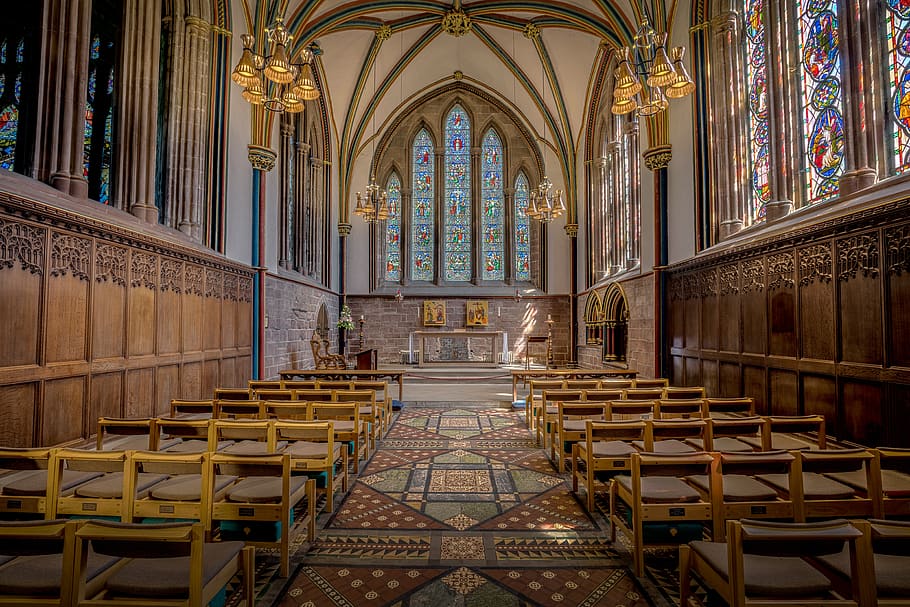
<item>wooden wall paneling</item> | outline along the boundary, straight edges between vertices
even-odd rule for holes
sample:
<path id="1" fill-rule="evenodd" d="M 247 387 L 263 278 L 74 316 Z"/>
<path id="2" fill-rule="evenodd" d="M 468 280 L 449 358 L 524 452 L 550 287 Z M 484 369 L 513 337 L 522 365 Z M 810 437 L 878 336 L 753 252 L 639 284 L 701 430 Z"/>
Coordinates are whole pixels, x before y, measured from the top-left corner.
<path id="1" fill-rule="evenodd" d="M 884 262 L 886 303 L 885 308 L 887 325 L 891 330 L 885 332 L 885 337 L 888 341 L 888 353 L 887 364 L 895 366 L 910 367 L 910 223 L 884 229 Z"/>
<path id="2" fill-rule="evenodd" d="M 807 374 L 801 374 L 801 401 L 803 405 L 803 413 L 807 415 L 812 414 L 824 415 L 826 422 L 826 431 L 833 435 L 842 435 L 839 431 L 839 422 L 837 410 L 837 385 L 834 377 Z"/>
<path id="3" fill-rule="evenodd" d="M 770 354 L 774 355 L 795 357 L 797 353 L 796 311 L 794 269 L 795 264 L 792 250 L 769 256 L 767 262 L 769 316 L 770 338 Z"/>
<path id="4" fill-rule="evenodd" d="M 124 417 L 124 371 L 109 372 L 91 376 L 90 389 L 84 434 L 88 436 L 95 432 L 95 423 L 99 417 Z"/>
<path id="5" fill-rule="evenodd" d="M 39 363 L 39 341 L 44 280 L 47 272 L 46 263 L 47 230 L 14 220 L 0 217 L 0 280 L 3 284 L 0 294 L 0 341 L 4 346 L 0 350 L 0 367 L 35 365 Z"/>
<path id="6" fill-rule="evenodd" d="M 43 403 L 41 404 L 40 445 L 52 445 L 81 438 L 85 426 L 83 417 L 85 409 L 84 405 L 86 401 L 86 376 L 78 376 L 45 381 L 44 386 Z"/>
<path id="7" fill-rule="evenodd" d="M 237 374 L 236 363 L 236 359 L 232 357 L 225 357 L 220 362 L 220 375 L 219 386 L 232 387 L 242 387 L 246 384 L 241 382 Z"/>
<path id="8" fill-rule="evenodd" d="M 236 343 L 239 348 L 250 348 L 252 344 L 252 279 L 241 277 L 239 282 L 238 291 L 238 309 L 237 332 Z"/>
<path id="9" fill-rule="evenodd" d="M 760 257 L 741 262 L 740 295 L 742 322 L 742 352 L 763 355 L 767 353 L 768 345 L 768 310 L 765 274 L 765 260 Z"/>
<path id="10" fill-rule="evenodd" d="M 171 399 L 181 399 L 180 366 L 175 364 L 173 365 L 163 365 L 158 367 L 156 371 L 157 377 L 155 383 L 156 398 L 153 415 L 167 415 L 169 411 Z"/>
<path id="11" fill-rule="evenodd" d="M 126 372 L 126 399 L 124 405 L 124 416 L 129 417 L 153 417 L 156 406 L 156 389 L 155 385 L 156 375 L 156 367 L 131 369 Z"/>
<path id="12" fill-rule="evenodd" d="M 686 356 L 685 361 L 685 377 L 683 385 L 690 386 L 699 386 L 703 385 L 701 365 L 701 361 L 699 358 Z"/>
<path id="13" fill-rule="evenodd" d="M 183 363 L 181 370 L 181 383 L 180 394 L 174 398 L 193 400 L 191 399 L 208 399 L 213 397 L 213 391 L 206 392 L 203 390 L 202 377 L 202 362 L 195 361 Z"/>
<path id="14" fill-rule="evenodd" d="M 875 446 L 880 444 L 883 437 L 882 423 L 883 403 L 884 394 L 881 384 L 844 379 L 841 378 L 841 393 L 840 397 L 842 422 L 840 426 L 843 430 L 844 435 L 862 444 Z"/>
<path id="15" fill-rule="evenodd" d="M 202 363 L 202 394 L 213 395 L 216 387 L 242 387 L 240 386 L 222 386 L 220 382 L 220 367 L 219 360 L 207 360 Z"/>
<path id="16" fill-rule="evenodd" d="M 769 413 L 773 415 L 800 415 L 798 396 L 798 378 L 795 372 L 787 370 L 771 369 L 769 373 Z"/>
<path id="17" fill-rule="evenodd" d="M 683 348 L 685 345 L 685 297 L 683 281 L 680 275 L 676 274 L 669 277 L 669 282 L 668 289 L 670 305 L 668 307 L 668 330 L 672 348 Z"/>
<path id="18" fill-rule="evenodd" d="M 223 274 L 221 271 L 211 268 L 206 268 L 205 277 L 204 318 L 204 350 L 218 350 L 221 345 L 221 326 Z"/>
<path id="19" fill-rule="evenodd" d="M 248 355 L 246 356 L 238 356 L 236 360 L 236 366 L 239 376 L 239 385 L 244 386 L 251 379 L 252 369 L 252 357 Z"/>
<path id="20" fill-rule="evenodd" d="M 234 348 L 236 344 L 237 320 L 237 279 L 237 275 L 230 273 L 225 273 L 224 276 L 222 306 L 221 311 L 222 315 L 221 332 L 221 347 L 224 349 L 230 349 Z"/>
<path id="21" fill-rule="evenodd" d="M 710 268 L 697 274 L 698 278 L 699 299 L 701 303 L 700 308 L 701 317 L 700 322 L 700 342 L 702 350 L 717 350 L 719 341 L 718 337 L 720 329 L 718 299 L 718 272 L 716 268 Z"/>
<path id="22" fill-rule="evenodd" d="M 159 355 L 177 353 L 181 351 L 181 340 L 184 280 L 184 262 L 177 260 L 161 258 L 161 266 L 160 285 L 157 297 L 157 351 Z"/>
<path id="23" fill-rule="evenodd" d="M 905 448 L 910 447 L 910 434 L 906 431 L 910 423 L 910 385 L 892 384 L 885 386 L 886 396 L 883 402 L 882 431 L 880 446 L 901 447 Z"/>
<path id="24" fill-rule="evenodd" d="M 0 386 L 0 432 L 0 446 L 7 447 L 31 447 L 36 445 L 35 431 L 36 415 L 38 400 L 38 384 L 34 382 Z"/>
<path id="25" fill-rule="evenodd" d="M 837 240 L 837 277 L 841 342 L 839 360 L 880 365 L 884 363 L 882 332 L 882 287 L 880 265 L 880 241 L 878 231 L 850 236 Z"/>
<path id="26" fill-rule="evenodd" d="M 719 349 L 728 352 L 741 352 L 740 338 L 741 334 L 741 306 L 739 293 L 740 289 L 739 278 L 739 265 L 734 263 L 719 267 L 718 271 L 719 285 L 718 312 Z"/>
<path id="27" fill-rule="evenodd" d="M 91 348 L 90 359 L 124 358 L 126 352 L 126 303 L 129 255 L 128 249 L 97 241 L 94 253 L 94 280 L 92 285 Z"/>
<path id="28" fill-rule="evenodd" d="M 685 357 L 680 355 L 672 357 L 672 373 L 668 380 L 671 385 L 680 385 L 684 384 L 686 376 L 685 371 Z"/>
<path id="29" fill-rule="evenodd" d="M 127 356 L 151 355 L 155 353 L 155 342 L 157 331 L 156 298 L 159 281 L 158 255 L 141 251 L 133 251 L 130 257 L 130 287 L 128 292 L 127 335 Z"/>
<path id="30" fill-rule="evenodd" d="M 701 385 L 705 388 L 707 396 L 717 396 L 719 393 L 718 383 L 719 385 L 719 376 L 718 361 L 714 360 L 704 359 L 701 362 L 702 380 Z"/>
<path id="31" fill-rule="evenodd" d="M 204 350 L 203 336 L 205 326 L 204 317 L 204 268 L 191 264 L 186 264 L 184 273 L 185 279 L 182 301 L 182 345 L 184 353 L 193 352 L 200 352 Z"/>
<path id="32" fill-rule="evenodd" d="M 744 396 L 742 385 L 742 372 L 739 364 L 723 362 L 719 363 L 717 396 L 722 397 L 737 397 Z"/>
<path id="33" fill-rule="evenodd" d="M 743 396 L 753 397 L 755 404 L 755 409 L 757 414 L 767 415 L 770 411 L 768 404 L 768 392 L 767 371 L 765 367 L 760 367 L 749 365 L 743 365 Z"/>
<path id="34" fill-rule="evenodd" d="M 801 357 L 823 360 L 834 360 L 835 352 L 835 330 L 834 309 L 835 305 L 831 243 L 827 241 L 799 249 L 797 253 L 799 262 L 799 322 Z"/>
<path id="35" fill-rule="evenodd" d="M 685 315 L 685 347 L 688 349 L 700 349 L 700 323 L 701 317 L 697 273 L 691 272 L 682 276 L 684 288 L 685 306 L 684 317 Z"/>
<path id="36" fill-rule="evenodd" d="M 47 293 L 46 308 L 48 312 L 45 322 L 45 363 L 67 362 L 81 362 L 87 360 L 90 284 L 90 274 L 92 263 L 92 240 L 52 231 L 51 238 L 50 270 L 47 280 Z"/>

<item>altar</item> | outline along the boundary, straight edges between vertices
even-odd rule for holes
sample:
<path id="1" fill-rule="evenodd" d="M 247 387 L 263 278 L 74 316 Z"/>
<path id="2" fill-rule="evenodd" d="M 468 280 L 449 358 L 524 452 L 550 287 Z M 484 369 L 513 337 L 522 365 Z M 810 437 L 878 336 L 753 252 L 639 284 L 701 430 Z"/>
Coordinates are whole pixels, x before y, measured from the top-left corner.
<path id="1" fill-rule="evenodd" d="M 412 335 L 417 339 L 418 367 L 453 365 L 469 365 L 481 367 L 497 367 L 505 333 L 501 331 L 435 330 L 433 331 L 415 331 Z"/>

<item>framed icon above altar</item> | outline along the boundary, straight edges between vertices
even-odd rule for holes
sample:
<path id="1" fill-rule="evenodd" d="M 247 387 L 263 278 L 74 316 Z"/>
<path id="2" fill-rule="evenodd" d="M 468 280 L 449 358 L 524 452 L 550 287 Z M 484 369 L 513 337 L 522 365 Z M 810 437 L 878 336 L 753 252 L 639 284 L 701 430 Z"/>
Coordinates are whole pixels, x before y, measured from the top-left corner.
<path id="1" fill-rule="evenodd" d="M 466 326 L 488 326 L 489 319 L 488 308 L 488 301 L 484 300 L 468 300 L 466 303 Z"/>
<path id="2" fill-rule="evenodd" d="M 446 309 L 445 302 L 441 300 L 424 300 L 423 305 L 423 326 L 446 326 Z"/>

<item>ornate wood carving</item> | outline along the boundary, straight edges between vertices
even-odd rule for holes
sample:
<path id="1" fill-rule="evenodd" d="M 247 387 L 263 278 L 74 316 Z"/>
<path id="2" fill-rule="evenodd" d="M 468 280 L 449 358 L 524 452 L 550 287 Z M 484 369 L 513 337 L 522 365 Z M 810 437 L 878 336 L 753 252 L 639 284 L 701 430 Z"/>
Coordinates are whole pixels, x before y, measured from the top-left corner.
<path id="1" fill-rule="evenodd" d="M 905 225 L 893 228 L 885 230 L 886 261 L 887 273 L 895 275 L 899 275 L 903 272 L 910 272 L 910 225 Z"/>
<path id="2" fill-rule="evenodd" d="M 204 271 L 202 267 L 188 264 L 185 269 L 185 275 L 184 282 L 186 292 L 194 295 L 201 296 L 204 294 Z"/>
<path id="3" fill-rule="evenodd" d="M 735 264 L 731 264 L 720 267 L 719 269 L 720 283 L 720 292 L 721 296 L 738 294 L 739 290 L 739 267 Z"/>
<path id="4" fill-rule="evenodd" d="M 70 273 L 77 278 L 85 281 L 89 280 L 91 253 L 91 241 L 87 239 L 52 231 L 51 264 L 51 276 L 58 276 Z"/>
<path id="5" fill-rule="evenodd" d="M 816 279 L 820 282 L 831 282 L 833 276 L 832 261 L 832 257 L 830 245 L 828 243 L 815 245 L 799 250 L 799 263 L 800 285 L 805 286 L 812 284 Z"/>
<path id="6" fill-rule="evenodd" d="M 132 287 L 144 287 L 153 290 L 157 289 L 158 281 L 157 255 L 136 251 L 131 255 L 130 278 L 130 283 Z"/>
<path id="7" fill-rule="evenodd" d="M 669 282 L 669 290 L 671 301 L 680 301 L 684 299 L 685 295 L 683 281 L 680 276 L 673 276 Z"/>
<path id="8" fill-rule="evenodd" d="M 770 292 L 780 288 L 793 288 L 794 284 L 794 257 L 792 251 L 768 256 L 768 291 Z"/>
<path id="9" fill-rule="evenodd" d="M 742 262 L 742 291 L 744 295 L 753 291 L 760 292 L 764 289 L 764 283 L 765 279 L 764 272 L 764 264 L 762 258 L 757 258 Z"/>
<path id="10" fill-rule="evenodd" d="M 838 269 L 838 277 L 842 282 L 855 278 L 859 271 L 866 277 L 876 277 L 879 272 L 879 260 L 878 233 L 868 233 L 854 236 L 837 241 Z"/>
<path id="11" fill-rule="evenodd" d="M 23 270 L 27 270 L 33 274 L 42 274 L 44 265 L 46 230 L 25 224 L 13 221 L 0 220 L 0 268 L 12 268 L 16 263 L 20 263 Z"/>
<path id="12" fill-rule="evenodd" d="M 95 254 L 95 278 L 97 282 L 104 282 L 109 281 L 113 284 L 120 286 L 126 286 L 126 268 L 127 250 L 119 247 L 103 243 L 97 243 Z"/>
<path id="13" fill-rule="evenodd" d="M 703 298 L 717 295 L 717 269 L 711 268 L 698 274 L 699 290 L 699 296 Z"/>
<path id="14" fill-rule="evenodd" d="M 163 259 L 161 265 L 161 282 L 160 289 L 164 291 L 172 290 L 175 294 L 180 294 L 183 289 L 183 272 L 184 262 L 178 260 L 168 259 Z"/>
<path id="15" fill-rule="evenodd" d="M 684 297 L 686 300 L 696 298 L 698 297 L 698 281 L 695 273 L 687 273 L 682 276 Z"/>
<path id="16" fill-rule="evenodd" d="M 210 268 L 205 271 L 205 293 L 206 297 L 220 298 L 222 295 L 223 273 Z"/>
<path id="17" fill-rule="evenodd" d="M 253 288 L 253 283 L 252 279 L 245 277 L 241 277 L 239 281 L 238 297 L 240 302 L 247 303 L 252 302 Z"/>
<path id="18" fill-rule="evenodd" d="M 238 275 L 230 273 L 224 273 L 224 298 L 233 301 L 237 301 L 237 297 Z"/>

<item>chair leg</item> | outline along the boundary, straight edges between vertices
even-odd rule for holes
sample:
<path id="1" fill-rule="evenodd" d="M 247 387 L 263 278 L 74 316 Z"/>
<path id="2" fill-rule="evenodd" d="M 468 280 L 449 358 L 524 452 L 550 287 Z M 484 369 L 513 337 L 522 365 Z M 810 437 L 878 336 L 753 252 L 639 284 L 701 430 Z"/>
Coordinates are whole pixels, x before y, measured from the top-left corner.
<path id="1" fill-rule="evenodd" d="M 310 479 L 307 483 L 306 489 L 308 505 L 308 540 L 311 542 L 315 540 L 316 534 L 316 486 L 315 479 Z"/>
<path id="2" fill-rule="evenodd" d="M 334 461 L 326 472 L 326 486 L 325 490 L 326 494 L 326 503 L 324 507 L 326 513 L 332 513 L 334 510 L 334 498 L 335 482 L 334 463 Z"/>
<path id="3" fill-rule="evenodd" d="M 255 607 L 255 548 L 251 546 L 243 548 L 242 556 L 243 578 L 243 596 L 247 607 Z"/>
<path id="4" fill-rule="evenodd" d="M 680 586 L 679 590 L 680 594 L 680 607 L 687 607 L 689 599 L 690 587 L 690 565 L 691 555 L 689 545 L 679 545 L 679 574 Z"/>

